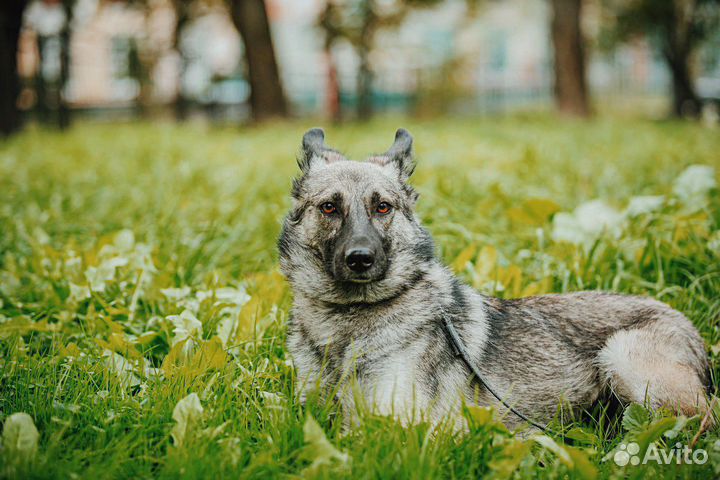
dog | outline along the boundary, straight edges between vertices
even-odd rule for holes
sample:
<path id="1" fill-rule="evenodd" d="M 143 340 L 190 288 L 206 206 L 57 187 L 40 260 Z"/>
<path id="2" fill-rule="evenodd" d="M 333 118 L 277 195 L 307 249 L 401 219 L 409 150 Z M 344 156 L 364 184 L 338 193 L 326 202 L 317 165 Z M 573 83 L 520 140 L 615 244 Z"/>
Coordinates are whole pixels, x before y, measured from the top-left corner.
<path id="1" fill-rule="evenodd" d="M 335 395 L 347 418 L 355 418 L 361 406 L 381 415 L 391 415 L 404 422 L 439 421 L 461 411 L 463 404 L 491 406 L 502 413 L 506 425 L 516 428 L 524 421 L 508 407 L 545 426 L 552 421 L 562 404 L 582 412 L 610 392 L 622 402 L 636 402 L 654 407 L 665 407 L 690 415 L 705 411 L 710 380 L 709 365 L 703 341 L 692 323 L 681 313 L 654 299 L 601 292 L 554 294 L 507 300 L 484 296 L 463 283 L 436 258 L 433 239 L 413 211 L 419 194 L 407 183 L 415 167 L 411 135 L 404 129 L 397 130 L 394 143 L 385 154 L 371 156 L 364 162 L 347 160 L 340 152 L 326 146 L 322 129 L 310 129 L 304 136 L 298 162 L 302 174 L 292 182 L 292 208 L 285 219 L 278 243 L 281 270 L 288 280 L 294 295 L 286 345 L 296 368 L 302 399 L 312 388 Z M 471 362 L 484 378 L 481 384 L 450 340 L 443 321 L 451 322 Z M 486 386 L 490 386 L 505 403 L 494 397 Z"/>

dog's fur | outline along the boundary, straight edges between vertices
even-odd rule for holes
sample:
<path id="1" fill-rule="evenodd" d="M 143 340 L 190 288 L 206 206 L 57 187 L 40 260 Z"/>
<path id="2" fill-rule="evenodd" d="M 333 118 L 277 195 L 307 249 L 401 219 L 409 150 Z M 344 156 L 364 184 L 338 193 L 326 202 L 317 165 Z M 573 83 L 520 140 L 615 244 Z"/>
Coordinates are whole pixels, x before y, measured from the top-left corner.
<path id="1" fill-rule="evenodd" d="M 413 171 L 412 140 L 406 130 L 398 130 L 395 143 L 387 153 L 370 157 L 366 162 L 349 161 L 340 153 L 325 146 L 323 131 L 314 129 L 305 134 L 299 165 L 303 174 L 293 184 L 293 206 L 285 221 L 279 243 L 281 269 L 295 291 L 288 337 L 288 348 L 294 360 L 302 390 L 316 386 L 335 391 L 349 417 L 355 414 L 358 399 L 380 414 L 391 414 L 407 422 L 423 418 L 436 421 L 457 410 L 462 401 L 504 409 L 486 390 L 473 381 L 467 366 L 455 356 L 441 324 L 442 315 L 452 319 L 474 362 L 490 385 L 512 406 L 537 422 L 550 422 L 561 402 L 577 409 L 587 408 L 604 393 L 611 392 L 623 402 L 649 403 L 653 407 L 665 406 L 691 415 L 705 408 L 709 369 L 703 342 L 694 326 L 679 312 L 651 298 L 596 292 L 584 292 L 506 300 L 483 296 L 462 283 L 435 258 L 433 241 L 414 213 L 416 194 L 406 181 Z M 376 252 L 376 264 L 361 278 L 343 266 L 343 254 L 358 242 Z M 378 202 L 389 202 L 393 210 L 384 216 L 377 213 Z M 338 209 L 330 215 L 320 210 L 329 201 Z M 505 422 L 514 427 L 520 419 L 508 412 Z"/>

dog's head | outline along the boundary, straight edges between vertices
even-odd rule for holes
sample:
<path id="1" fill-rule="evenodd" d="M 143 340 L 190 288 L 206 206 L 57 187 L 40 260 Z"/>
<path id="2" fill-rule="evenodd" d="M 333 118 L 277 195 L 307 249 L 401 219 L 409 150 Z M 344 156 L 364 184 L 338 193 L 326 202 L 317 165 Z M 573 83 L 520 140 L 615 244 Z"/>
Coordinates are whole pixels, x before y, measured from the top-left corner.
<path id="1" fill-rule="evenodd" d="M 299 164 L 302 174 L 292 185 L 293 206 L 285 221 L 279 243 L 281 268 L 297 292 L 307 297 L 340 304 L 378 302 L 392 297 L 421 278 L 434 253 L 431 237 L 419 224 L 413 212 L 417 194 L 406 182 L 414 170 L 411 135 L 403 128 L 397 131 L 393 145 L 383 154 L 370 156 L 365 162 L 349 161 L 341 153 L 326 146 L 322 129 L 313 129 L 304 134 Z"/>

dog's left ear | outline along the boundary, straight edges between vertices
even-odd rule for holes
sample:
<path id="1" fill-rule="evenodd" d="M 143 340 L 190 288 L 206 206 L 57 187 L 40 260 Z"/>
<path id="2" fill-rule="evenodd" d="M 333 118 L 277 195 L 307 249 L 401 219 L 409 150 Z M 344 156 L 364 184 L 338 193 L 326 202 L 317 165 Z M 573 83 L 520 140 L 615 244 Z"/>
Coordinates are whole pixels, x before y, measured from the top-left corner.
<path id="1" fill-rule="evenodd" d="M 406 181 L 413 173 L 415 166 L 413 159 L 412 145 L 413 139 L 411 135 L 407 130 L 401 128 L 396 131 L 394 144 L 383 154 L 371 156 L 368 161 L 385 167 L 386 166 L 395 168 L 401 180 Z"/>

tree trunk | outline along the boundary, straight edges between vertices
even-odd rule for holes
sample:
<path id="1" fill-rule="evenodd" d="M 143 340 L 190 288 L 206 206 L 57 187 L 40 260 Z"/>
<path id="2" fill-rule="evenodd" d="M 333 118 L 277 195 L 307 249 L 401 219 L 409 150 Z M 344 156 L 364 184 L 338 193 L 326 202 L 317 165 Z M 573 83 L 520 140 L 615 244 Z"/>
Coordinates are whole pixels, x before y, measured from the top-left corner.
<path id="1" fill-rule="evenodd" d="M 325 54 L 327 65 L 327 85 L 325 102 L 328 115 L 334 123 L 340 123 L 342 120 L 342 115 L 340 93 L 340 88 L 337 69 L 334 60 L 331 50 L 326 48 Z"/>
<path id="2" fill-rule="evenodd" d="M 71 117 L 70 110 L 65 95 L 70 75 L 71 47 L 73 12 L 74 0 L 63 0 L 63 7 L 65 14 L 65 23 L 60 33 L 60 76 L 57 91 L 58 125 L 60 129 L 65 129 L 69 128 L 71 121 Z"/>
<path id="3" fill-rule="evenodd" d="M 250 104 L 253 118 L 258 121 L 274 117 L 285 117 L 288 112 L 286 99 L 283 90 L 274 51 L 266 8 L 264 0 L 229 0 L 232 19 L 244 43 L 250 87 Z"/>
<path id="4" fill-rule="evenodd" d="M 582 0 L 551 0 L 553 16 L 551 25 L 554 54 L 554 62 L 555 82 L 554 89 L 556 104 L 561 113 L 576 116 L 585 117 L 590 115 L 590 111 L 587 85 L 584 40 L 581 27 L 581 18 Z"/>
<path id="5" fill-rule="evenodd" d="M 364 0 L 361 5 L 362 25 L 361 30 L 356 47 L 359 58 L 359 63 L 357 83 L 358 95 L 357 113 L 360 120 L 369 120 L 373 114 L 373 73 L 369 57 L 374 41 L 374 36 L 378 20 L 374 0 Z"/>
<path id="6" fill-rule="evenodd" d="M 670 14 L 666 16 L 665 27 L 662 31 L 663 39 L 663 54 L 671 74 L 672 88 L 672 107 L 671 114 L 676 117 L 697 117 L 700 112 L 700 103 L 692 82 L 689 65 L 692 46 L 690 35 L 694 15 L 694 6 L 689 10 L 684 10 L 677 4 L 673 4 L 673 8 Z"/>
<path id="7" fill-rule="evenodd" d="M 49 123 L 50 119 L 50 107 L 48 103 L 48 88 L 43 71 L 44 59 L 47 37 L 38 34 L 37 37 L 38 62 L 37 64 L 38 68 L 34 80 L 34 85 L 36 97 L 35 110 L 37 120 L 41 123 Z"/>
<path id="8" fill-rule="evenodd" d="M 21 129 L 21 116 L 17 104 L 17 99 L 20 92 L 20 82 L 17 67 L 17 55 L 23 14 L 26 4 L 26 0 L 1 0 L 0 5 L 0 135 L 7 136 Z"/>
<path id="9" fill-rule="evenodd" d="M 175 9 L 176 17 L 176 23 L 173 38 L 173 48 L 178 55 L 180 71 L 178 77 L 178 84 L 173 106 L 176 121 L 182 121 L 187 118 L 189 109 L 189 103 L 184 94 L 183 87 L 183 80 L 186 72 L 187 64 L 187 60 L 182 50 L 180 43 L 182 33 L 190 19 L 190 2 L 183 0 L 174 0 L 173 4 Z"/>
<path id="10" fill-rule="evenodd" d="M 687 55 L 676 57 L 666 55 L 666 60 L 671 73 L 672 83 L 672 115 L 679 118 L 686 117 L 697 117 L 700 112 L 700 103 L 693 86 L 690 74 Z"/>
<path id="11" fill-rule="evenodd" d="M 367 48 L 361 47 L 359 52 L 360 62 L 358 72 L 358 97 L 357 112 L 359 120 L 367 120 L 371 118 L 373 113 L 372 85 L 373 81 L 373 75 L 369 61 L 369 53 Z"/>

